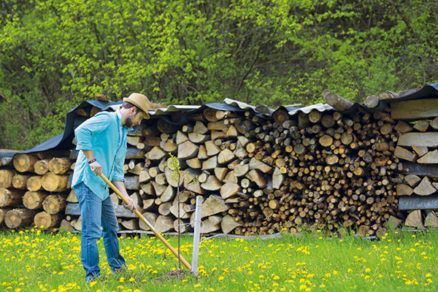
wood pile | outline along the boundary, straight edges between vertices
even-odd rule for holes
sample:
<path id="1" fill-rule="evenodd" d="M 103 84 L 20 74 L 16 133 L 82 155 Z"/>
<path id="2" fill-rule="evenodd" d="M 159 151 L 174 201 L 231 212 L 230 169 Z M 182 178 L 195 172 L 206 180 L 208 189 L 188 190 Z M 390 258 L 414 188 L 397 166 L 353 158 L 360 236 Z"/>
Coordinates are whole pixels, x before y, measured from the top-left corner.
<path id="1" fill-rule="evenodd" d="M 58 226 L 64 214 L 67 194 L 70 192 L 69 177 L 72 171 L 71 168 L 72 163 L 68 157 L 68 153 L 63 153 L 59 152 L 46 152 L 31 154 L 18 154 L 14 156 L 12 163 L 5 166 L 0 170 L 0 223 L 4 223 L 10 229 L 33 226 L 46 230 L 51 229 Z"/>
<path id="2" fill-rule="evenodd" d="M 438 159 L 438 99 L 419 99 L 415 100 L 406 100 L 391 104 L 391 115 L 393 119 L 398 121 L 396 127 L 400 133 L 400 137 L 393 155 L 402 161 L 406 172 L 401 183 L 397 185 L 397 194 L 400 198 L 404 198 L 408 197 L 412 199 L 417 198 L 425 200 L 436 196 L 438 188 L 438 175 L 437 171 Z M 405 226 L 418 228 L 431 227 L 438 228 L 438 218 L 436 210 L 418 210 L 410 210 L 404 222 Z"/>
<path id="3" fill-rule="evenodd" d="M 201 233 L 232 233 L 241 235 L 270 234 L 281 231 L 294 233 L 306 229 L 323 229 L 333 231 L 351 229 L 364 236 L 385 234 L 387 222 L 396 227 L 406 220 L 406 213 L 398 210 L 398 199 L 402 192 L 416 191 L 427 192 L 430 187 L 437 188 L 433 177 L 416 174 L 420 180 L 407 174 L 405 162 L 415 162 L 428 153 L 433 153 L 431 146 L 403 145 L 407 134 L 425 134 L 411 125 L 391 114 L 392 107 L 371 113 L 360 108 L 349 115 L 336 110 L 300 112 L 291 116 L 283 107 L 266 117 L 251 110 L 227 111 L 204 108 L 196 113 L 189 114 L 171 113 L 165 116 L 155 116 L 130 133 L 124 169 L 127 189 L 145 217 L 161 232 L 172 232 L 180 228 L 182 232 L 191 232 L 194 219 L 195 198 L 202 195 L 203 203 Z M 45 211 L 43 202 L 49 197 L 64 209 L 55 214 L 48 214 L 55 224 L 44 223 L 44 226 L 59 226 L 67 230 L 81 230 L 81 221 L 76 197 L 68 187 L 68 177 L 72 168 L 61 174 L 51 170 L 41 174 L 36 173 L 44 165 L 43 160 L 51 161 L 51 157 L 39 157 L 36 153 L 26 158 L 30 162 L 14 164 L 14 168 L 0 170 L 0 186 L 6 195 L 0 195 L 0 223 L 9 211 L 16 210 L 16 217 L 24 218 L 21 225 L 30 224 L 38 208 Z M 148 230 L 132 213 L 124 209 L 116 195 L 110 194 L 118 217 L 120 230 Z M 23 204 L 25 192 L 32 192 L 32 200 L 41 204 L 35 210 Z M 336 95 L 327 93 L 343 111 L 352 105 Z M 51 187 L 38 186 L 37 177 L 41 180 L 46 174 Z M 72 150 L 68 158 L 58 157 L 71 162 L 77 158 L 77 151 Z M 181 169 L 181 177 L 177 176 L 176 166 Z M 428 129 L 432 128 L 432 121 L 428 119 Z M 430 215 L 428 222 L 437 221 Z M 379 104 L 370 98 L 369 104 Z M 422 215 L 414 211 L 411 217 Z M 172 157 L 177 157 L 178 166 Z M 422 156 L 416 151 L 424 151 Z M 34 167 L 26 167 L 28 163 Z"/>

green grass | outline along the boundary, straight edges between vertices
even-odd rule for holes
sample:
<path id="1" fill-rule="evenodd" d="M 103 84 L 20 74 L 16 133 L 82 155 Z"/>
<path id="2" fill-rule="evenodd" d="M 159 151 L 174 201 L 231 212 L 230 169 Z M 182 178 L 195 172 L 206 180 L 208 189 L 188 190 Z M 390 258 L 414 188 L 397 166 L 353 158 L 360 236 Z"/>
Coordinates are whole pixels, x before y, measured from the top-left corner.
<path id="1" fill-rule="evenodd" d="M 266 291 L 348 291 L 352 290 L 367 291 L 390 291 L 394 290 L 411 291 L 438 291 L 438 285 L 438 233 L 434 231 L 429 233 L 394 233 L 378 241 L 369 241 L 353 236 L 348 236 L 342 239 L 324 236 L 321 232 L 299 236 L 284 235 L 280 238 L 267 240 L 219 239 L 206 240 L 201 243 L 199 266 L 200 276 L 196 279 L 190 276 L 181 281 L 175 280 L 157 283 L 156 279 L 177 267 L 177 261 L 159 240 L 153 237 L 133 238 L 120 238 L 121 249 L 130 267 L 129 271 L 116 276 L 112 275 L 106 262 L 102 241 L 98 242 L 101 253 L 101 268 L 105 281 L 98 280 L 90 287 L 84 282 L 84 274 L 80 261 L 80 236 L 76 234 L 46 234 L 33 229 L 19 232 L 3 231 L 0 236 L 0 291 L 64 291 L 68 290 L 111 291 Z M 182 251 L 185 258 L 191 263 L 192 237 L 182 237 Z M 172 236 L 168 241 L 176 248 L 177 238 Z"/>

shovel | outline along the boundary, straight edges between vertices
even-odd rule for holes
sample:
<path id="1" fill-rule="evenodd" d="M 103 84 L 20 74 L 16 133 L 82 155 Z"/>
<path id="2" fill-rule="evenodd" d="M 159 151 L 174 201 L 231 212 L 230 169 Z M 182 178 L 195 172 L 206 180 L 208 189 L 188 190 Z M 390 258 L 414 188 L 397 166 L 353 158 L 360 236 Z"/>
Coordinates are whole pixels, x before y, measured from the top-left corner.
<path id="1" fill-rule="evenodd" d="M 179 257 L 181 261 L 184 265 L 186 267 L 191 271 L 191 265 L 181 256 L 183 255 L 178 255 L 178 253 L 165 239 L 152 225 L 136 208 L 133 212 L 150 228 L 153 232 L 166 246 L 177 258 Z M 112 183 L 108 180 L 104 174 L 100 174 L 99 176 L 104 180 L 119 197 L 123 200 L 125 204 L 128 204 L 129 202 Z"/>

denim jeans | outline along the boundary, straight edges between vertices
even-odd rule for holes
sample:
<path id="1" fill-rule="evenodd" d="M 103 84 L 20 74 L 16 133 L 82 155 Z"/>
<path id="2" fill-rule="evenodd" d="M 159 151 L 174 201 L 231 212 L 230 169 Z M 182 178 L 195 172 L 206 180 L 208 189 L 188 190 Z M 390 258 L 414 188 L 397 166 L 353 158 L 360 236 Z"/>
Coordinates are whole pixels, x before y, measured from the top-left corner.
<path id="1" fill-rule="evenodd" d="M 78 199 L 82 223 L 81 240 L 81 262 L 85 270 L 87 280 L 91 278 L 100 276 L 99 259 L 99 255 L 97 242 L 103 234 L 103 241 L 108 262 L 112 272 L 126 266 L 125 259 L 119 254 L 119 244 L 117 235 L 118 229 L 118 224 L 114 209 L 110 197 L 103 200 L 99 198 L 96 194 L 83 183 L 81 183 L 73 188 Z"/>

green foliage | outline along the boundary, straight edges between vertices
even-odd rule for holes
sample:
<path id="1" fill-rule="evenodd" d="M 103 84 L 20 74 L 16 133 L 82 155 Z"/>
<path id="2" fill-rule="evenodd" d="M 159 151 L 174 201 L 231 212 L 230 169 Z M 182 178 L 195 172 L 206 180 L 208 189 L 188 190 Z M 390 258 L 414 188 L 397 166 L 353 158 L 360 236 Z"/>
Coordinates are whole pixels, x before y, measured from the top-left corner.
<path id="1" fill-rule="evenodd" d="M 28 148 L 62 131 L 64 118 L 68 110 L 84 100 L 91 99 L 97 94 L 104 94 L 116 101 L 132 92 L 142 92 L 158 102 L 172 104 L 196 104 L 219 101 L 227 97 L 255 104 L 266 104 L 274 107 L 281 104 L 322 102 L 321 93 L 326 87 L 353 101 L 362 101 L 366 96 L 386 90 L 399 91 L 436 81 L 438 57 L 436 53 L 438 36 L 434 16 L 438 11 L 438 4 L 431 0 L 396 1 L 286 0 L 259 1 L 255 0 L 198 1 L 178 0 L 161 1 L 55 0 L 2 0 L 0 6 L 0 92 L 8 98 L 7 102 L 0 103 L 0 129 L 4 134 L 0 139 L 0 147 Z"/>

